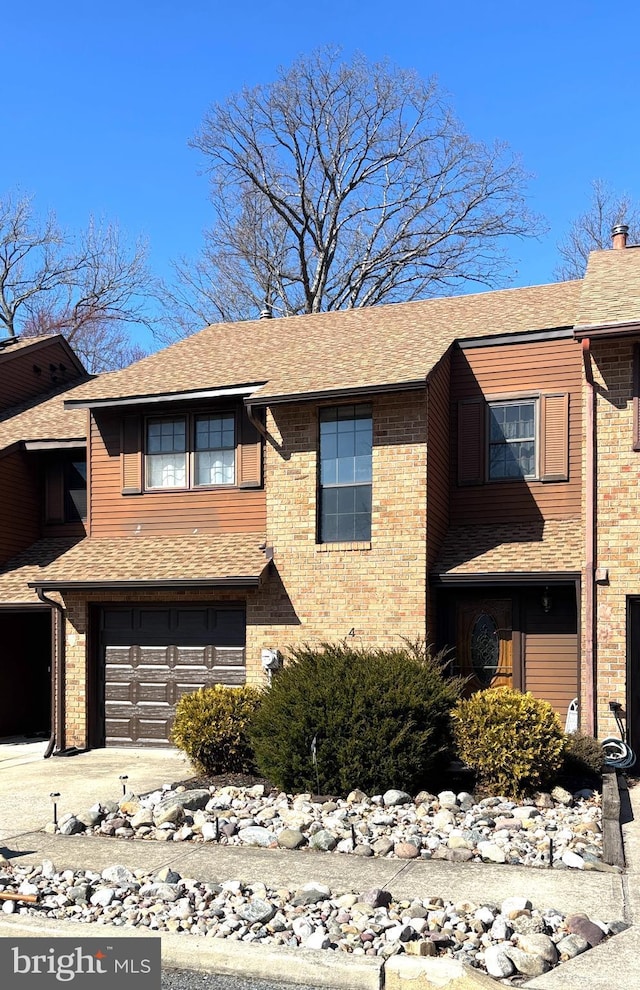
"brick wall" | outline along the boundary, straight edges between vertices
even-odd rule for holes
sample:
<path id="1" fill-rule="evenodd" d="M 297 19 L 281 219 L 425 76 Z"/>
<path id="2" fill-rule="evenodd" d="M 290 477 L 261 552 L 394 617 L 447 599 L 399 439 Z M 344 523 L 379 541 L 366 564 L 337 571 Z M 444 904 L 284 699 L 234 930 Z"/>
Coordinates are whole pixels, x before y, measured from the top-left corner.
<path id="1" fill-rule="evenodd" d="M 354 630 L 352 641 L 358 646 L 399 644 L 401 637 L 425 637 L 426 571 L 426 398 L 424 390 L 373 399 L 373 490 L 371 542 L 366 544 L 316 544 L 317 462 L 318 433 L 317 409 L 308 404 L 277 406 L 268 418 L 267 427 L 276 442 L 266 450 L 267 542 L 274 550 L 275 580 L 269 582 L 269 590 L 248 616 L 248 677 L 261 676 L 255 662 L 262 646 L 284 650 L 296 643 L 340 640 Z"/>
<path id="2" fill-rule="evenodd" d="M 596 583 L 597 634 L 595 646 L 597 663 L 597 718 L 598 736 L 617 735 L 615 723 L 609 709 L 609 701 L 614 700 L 626 704 L 626 595 L 640 595 L 640 571 L 638 564 L 640 541 L 640 452 L 633 452 L 632 356 L 634 341 L 626 338 L 621 340 L 592 341 L 596 387 L 597 479 L 597 566 L 608 568 L 608 583 Z"/>
<path id="3" fill-rule="evenodd" d="M 261 664 L 262 647 L 285 650 L 294 643 L 332 641 L 347 637 L 353 628 L 353 644 L 379 646 L 400 644 L 401 638 L 425 637 L 426 570 L 426 403 L 424 390 L 373 399 L 373 499 L 371 543 L 364 544 L 316 544 L 317 409 L 309 404 L 279 407 L 267 424 L 278 446 L 267 445 L 265 461 L 268 526 L 267 544 L 274 550 L 273 562 L 258 589 L 183 591 L 84 592 L 65 595 L 66 619 L 66 746 L 85 747 L 88 740 L 88 658 L 91 654 L 90 605 L 111 602 L 147 603 L 177 601 L 184 603 L 238 601 L 246 605 L 247 631 L 247 683 L 263 684 L 266 680 Z"/>

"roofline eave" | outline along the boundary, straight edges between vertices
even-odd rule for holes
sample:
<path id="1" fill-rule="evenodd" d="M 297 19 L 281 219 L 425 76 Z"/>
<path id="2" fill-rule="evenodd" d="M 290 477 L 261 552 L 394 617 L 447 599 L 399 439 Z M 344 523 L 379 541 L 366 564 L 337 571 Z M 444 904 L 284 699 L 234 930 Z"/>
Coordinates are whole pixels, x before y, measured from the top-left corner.
<path id="1" fill-rule="evenodd" d="M 32 589 L 46 591 L 74 591 L 99 589 L 124 591 L 128 590 L 198 588 L 221 587 L 256 587 L 260 584 L 262 573 L 258 575 L 244 576 L 227 576 L 219 578 L 187 579 L 126 580 L 78 581 L 51 580 L 28 582 L 27 586 Z"/>
<path id="2" fill-rule="evenodd" d="M 232 386 L 226 386 L 208 389 L 183 390 L 179 392 L 158 392 L 106 398 L 86 399 L 81 398 L 65 400 L 64 404 L 66 408 L 77 408 L 96 409 L 126 406 L 184 401 L 199 399 L 221 398 L 238 396 L 242 397 L 250 395 L 258 388 L 262 387 L 267 383 L 263 381 Z"/>

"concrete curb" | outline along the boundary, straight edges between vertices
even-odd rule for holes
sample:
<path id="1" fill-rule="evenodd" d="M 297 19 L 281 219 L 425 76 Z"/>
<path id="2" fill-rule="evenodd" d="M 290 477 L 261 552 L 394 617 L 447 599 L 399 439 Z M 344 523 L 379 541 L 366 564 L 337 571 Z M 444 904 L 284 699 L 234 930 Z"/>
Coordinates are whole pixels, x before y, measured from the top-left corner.
<path id="1" fill-rule="evenodd" d="M 269 978 L 343 990 L 379 990 L 384 986 L 383 973 L 384 963 L 381 959 L 324 952 L 316 950 L 281 947 L 274 948 L 200 936 L 163 933 L 160 937 L 163 968 L 176 968 L 252 978 Z M 76 922 L 60 920 L 54 922 L 30 916 L 21 916 L 17 919 L 0 917 L 0 937 L 94 937 L 108 933 L 111 937 L 128 938 L 153 937 L 153 932 L 110 925 L 80 925 Z"/>
<path id="2" fill-rule="evenodd" d="M 474 970 L 453 959 L 443 958 L 413 958 L 406 956 L 395 956 L 386 961 L 376 958 L 301 948 L 269 947 L 199 936 L 162 933 L 161 938 L 162 967 L 238 976 L 248 979 L 266 978 L 343 990 L 393 990 L 437 988 L 452 990 L 483 990 L 496 986 L 495 981 L 482 972 Z M 77 922 L 60 920 L 53 923 L 33 916 L 21 916 L 17 918 L 0 918 L 0 937 L 18 938 L 31 937 L 84 937 L 100 935 L 129 938 L 154 937 L 151 931 L 108 925 L 80 927 Z"/>

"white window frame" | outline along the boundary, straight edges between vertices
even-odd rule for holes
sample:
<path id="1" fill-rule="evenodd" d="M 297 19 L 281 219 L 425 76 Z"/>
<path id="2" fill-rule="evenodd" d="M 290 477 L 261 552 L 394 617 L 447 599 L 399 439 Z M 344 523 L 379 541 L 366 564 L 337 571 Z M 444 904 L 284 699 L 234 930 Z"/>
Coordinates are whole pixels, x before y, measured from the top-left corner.
<path id="1" fill-rule="evenodd" d="M 236 487 L 238 467 L 237 462 L 238 430 L 237 417 L 234 411 L 203 411 L 163 416 L 149 416 L 144 419 L 144 490 L 149 492 L 203 490 Z M 233 446 L 218 448 L 221 450 L 233 450 L 233 477 L 231 481 L 212 483 L 196 483 L 197 474 L 196 463 L 198 454 L 214 452 L 217 448 L 196 450 L 196 420 L 201 419 L 233 418 Z M 153 485 L 150 480 L 152 458 L 162 456 L 161 452 L 155 453 L 149 452 L 149 428 L 153 423 L 184 421 L 185 429 L 185 451 L 174 451 L 175 455 L 183 455 L 185 462 L 185 484 L 169 484 Z"/>
<path id="2" fill-rule="evenodd" d="M 540 396 L 528 394 L 523 395 L 515 395 L 487 398 L 486 435 L 486 481 L 492 483 L 526 481 L 538 480 L 540 475 Z M 491 441 L 492 410 L 497 407 L 510 406 L 528 404 L 533 405 L 534 419 L 533 437 L 505 439 L 504 444 L 528 442 L 526 441 L 532 440 L 534 444 L 534 472 L 531 474 L 511 476 L 506 475 L 492 476 L 491 471 L 491 447 L 499 444 Z"/>

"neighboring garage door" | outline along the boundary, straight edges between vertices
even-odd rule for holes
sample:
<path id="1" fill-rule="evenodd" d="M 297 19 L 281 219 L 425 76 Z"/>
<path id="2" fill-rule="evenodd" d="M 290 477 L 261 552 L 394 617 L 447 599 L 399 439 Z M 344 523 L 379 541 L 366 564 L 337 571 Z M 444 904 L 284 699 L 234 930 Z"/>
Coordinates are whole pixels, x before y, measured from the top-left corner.
<path id="1" fill-rule="evenodd" d="M 213 684 L 241 685 L 245 683 L 245 646 L 246 624 L 244 608 L 231 606 L 211 607 L 189 607 L 159 606 L 137 607 L 115 606 L 101 609 L 100 629 L 101 653 L 104 658 L 104 741 L 107 746 L 167 746 L 177 703 L 182 695 Z"/>

